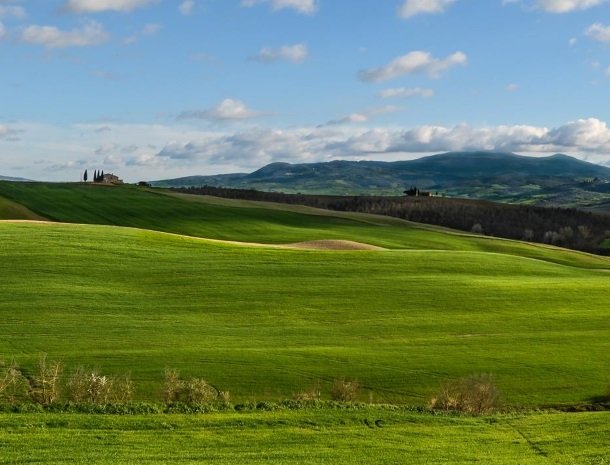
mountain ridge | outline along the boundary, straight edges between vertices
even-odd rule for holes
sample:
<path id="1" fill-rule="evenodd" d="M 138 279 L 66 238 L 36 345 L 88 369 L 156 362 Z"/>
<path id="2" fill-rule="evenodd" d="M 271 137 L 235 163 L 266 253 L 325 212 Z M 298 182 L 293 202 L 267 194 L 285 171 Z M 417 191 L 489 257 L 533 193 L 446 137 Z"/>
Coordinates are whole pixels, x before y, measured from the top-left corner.
<path id="1" fill-rule="evenodd" d="M 152 182 L 155 187 L 200 187 L 204 185 L 229 188 L 252 189 L 276 192 L 345 195 L 401 195 L 404 190 L 412 186 L 446 195 L 492 200 L 547 205 L 578 206 L 589 206 L 598 202 L 610 202 L 610 168 L 577 159 L 561 153 L 543 157 L 534 157 L 506 152 L 475 151 L 471 152 L 450 152 L 409 160 L 389 162 L 336 160 L 328 162 L 297 164 L 274 162 L 249 173 L 237 173 L 209 176 L 196 176 Z"/>

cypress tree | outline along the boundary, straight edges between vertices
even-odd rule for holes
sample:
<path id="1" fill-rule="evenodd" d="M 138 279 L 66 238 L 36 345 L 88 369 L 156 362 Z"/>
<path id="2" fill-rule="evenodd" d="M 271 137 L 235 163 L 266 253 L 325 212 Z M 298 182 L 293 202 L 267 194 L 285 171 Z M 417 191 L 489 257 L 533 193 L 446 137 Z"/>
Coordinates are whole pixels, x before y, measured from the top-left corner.
<path id="1" fill-rule="evenodd" d="M 88 178 L 88 173 L 86 169 L 84 172 L 83 178 L 84 182 L 87 182 Z"/>

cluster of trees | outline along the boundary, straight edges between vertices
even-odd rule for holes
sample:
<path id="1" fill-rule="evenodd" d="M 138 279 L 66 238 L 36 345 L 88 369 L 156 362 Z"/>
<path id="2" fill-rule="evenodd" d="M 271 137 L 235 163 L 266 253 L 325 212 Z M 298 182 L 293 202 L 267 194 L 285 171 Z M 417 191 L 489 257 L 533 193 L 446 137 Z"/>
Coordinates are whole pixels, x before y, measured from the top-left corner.
<path id="1" fill-rule="evenodd" d="M 93 176 L 92 181 L 95 183 L 103 182 L 104 176 L 104 172 L 102 169 L 101 171 L 95 170 Z M 85 170 L 83 176 L 83 182 L 87 182 L 89 177 L 88 174 L 88 170 Z"/>
<path id="2" fill-rule="evenodd" d="M 552 244 L 583 251 L 604 254 L 608 252 L 600 246 L 604 240 L 610 237 L 610 215 L 588 212 L 575 209 L 540 207 L 497 203 L 486 201 L 437 197 L 336 196 L 292 194 L 262 192 L 254 190 L 232 189 L 205 186 L 198 188 L 182 188 L 173 190 L 185 193 L 214 196 L 227 198 L 297 204 L 333 210 L 369 213 L 396 217 L 416 222 L 437 225 L 470 232 L 505 238 Z"/>

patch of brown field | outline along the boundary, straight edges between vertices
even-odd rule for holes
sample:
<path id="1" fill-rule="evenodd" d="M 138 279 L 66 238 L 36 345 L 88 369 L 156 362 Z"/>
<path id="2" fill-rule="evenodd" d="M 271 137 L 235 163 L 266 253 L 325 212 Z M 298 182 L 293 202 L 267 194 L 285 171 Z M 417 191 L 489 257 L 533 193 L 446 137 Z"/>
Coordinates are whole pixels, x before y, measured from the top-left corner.
<path id="1" fill-rule="evenodd" d="M 377 251 L 386 250 L 386 249 L 372 245 L 353 241 L 343 240 L 317 240 L 313 241 L 308 241 L 284 245 L 286 248 L 290 248 L 308 250 L 334 250 L 338 251 L 343 250 L 347 251 L 354 250 L 362 250 Z"/>

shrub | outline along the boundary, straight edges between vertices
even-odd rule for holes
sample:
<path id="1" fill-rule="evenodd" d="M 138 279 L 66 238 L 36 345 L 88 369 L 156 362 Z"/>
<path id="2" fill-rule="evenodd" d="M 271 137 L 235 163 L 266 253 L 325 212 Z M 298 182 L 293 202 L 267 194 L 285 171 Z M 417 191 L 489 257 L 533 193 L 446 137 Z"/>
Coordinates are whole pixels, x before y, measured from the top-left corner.
<path id="1" fill-rule="evenodd" d="M 184 401 L 191 404 L 202 404 L 211 402 L 217 400 L 218 396 L 218 391 L 206 381 L 200 378 L 192 378 L 184 384 L 182 395 Z"/>
<path id="2" fill-rule="evenodd" d="M 0 400 L 6 401 L 13 403 L 26 399 L 28 391 L 28 383 L 20 368 L 15 361 L 8 363 L 0 361 Z"/>
<path id="3" fill-rule="evenodd" d="M 460 412 L 477 415 L 494 411 L 500 406 L 500 398 L 499 391 L 492 376 L 487 374 L 479 374 L 470 376 L 449 382 L 443 384 L 437 396 L 431 400 L 431 408 L 435 409 Z"/>
<path id="4" fill-rule="evenodd" d="M 184 380 L 180 377 L 180 373 L 176 369 L 166 368 L 165 372 L 164 395 L 164 399 L 167 404 L 178 402 L 190 404 L 202 404 L 216 401 L 229 402 L 230 396 L 228 392 L 221 392 L 202 378 L 192 378 L 188 380 Z"/>
<path id="5" fill-rule="evenodd" d="M 355 380 L 336 379 L 333 383 L 331 394 L 331 398 L 336 401 L 345 402 L 353 402 L 356 398 L 358 394 L 360 386 L 359 382 Z"/>
<path id="6" fill-rule="evenodd" d="M 70 400 L 77 403 L 85 403 L 88 399 L 88 374 L 84 367 L 79 366 L 71 376 L 68 382 L 68 386 L 69 396 Z"/>
<path id="7" fill-rule="evenodd" d="M 480 223 L 477 223 L 473 225 L 471 229 L 471 232 L 475 234 L 483 234 L 483 229 Z"/>
<path id="8" fill-rule="evenodd" d="M 123 375 L 112 379 L 112 388 L 109 397 L 110 401 L 115 404 L 127 404 L 133 400 L 134 384 L 129 373 Z"/>
<path id="9" fill-rule="evenodd" d="M 47 355 L 43 354 L 40 358 L 36 375 L 30 380 L 30 397 L 33 402 L 43 405 L 49 405 L 59 401 L 59 394 L 61 378 L 63 371 L 63 365 L 58 361 L 47 362 Z"/>
<path id="10" fill-rule="evenodd" d="M 178 370 L 171 368 L 166 368 L 165 371 L 164 385 L 163 396 L 165 402 L 168 403 L 177 402 L 179 394 L 183 389 L 184 383 L 180 377 L 180 374 Z"/>
<path id="11" fill-rule="evenodd" d="M 101 375 L 97 370 L 88 370 L 83 367 L 78 367 L 71 377 L 68 384 L 70 400 L 77 403 L 86 403 L 102 405 L 114 403 L 122 403 L 131 401 L 133 393 L 133 383 L 129 375 L 125 375 L 122 377 L 114 377 Z"/>
<path id="12" fill-rule="evenodd" d="M 300 401 L 306 401 L 304 402 L 312 401 L 316 401 L 320 400 L 321 396 L 321 388 L 319 380 L 313 386 L 308 389 L 303 390 L 293 395 L 293 400 Z"/>

